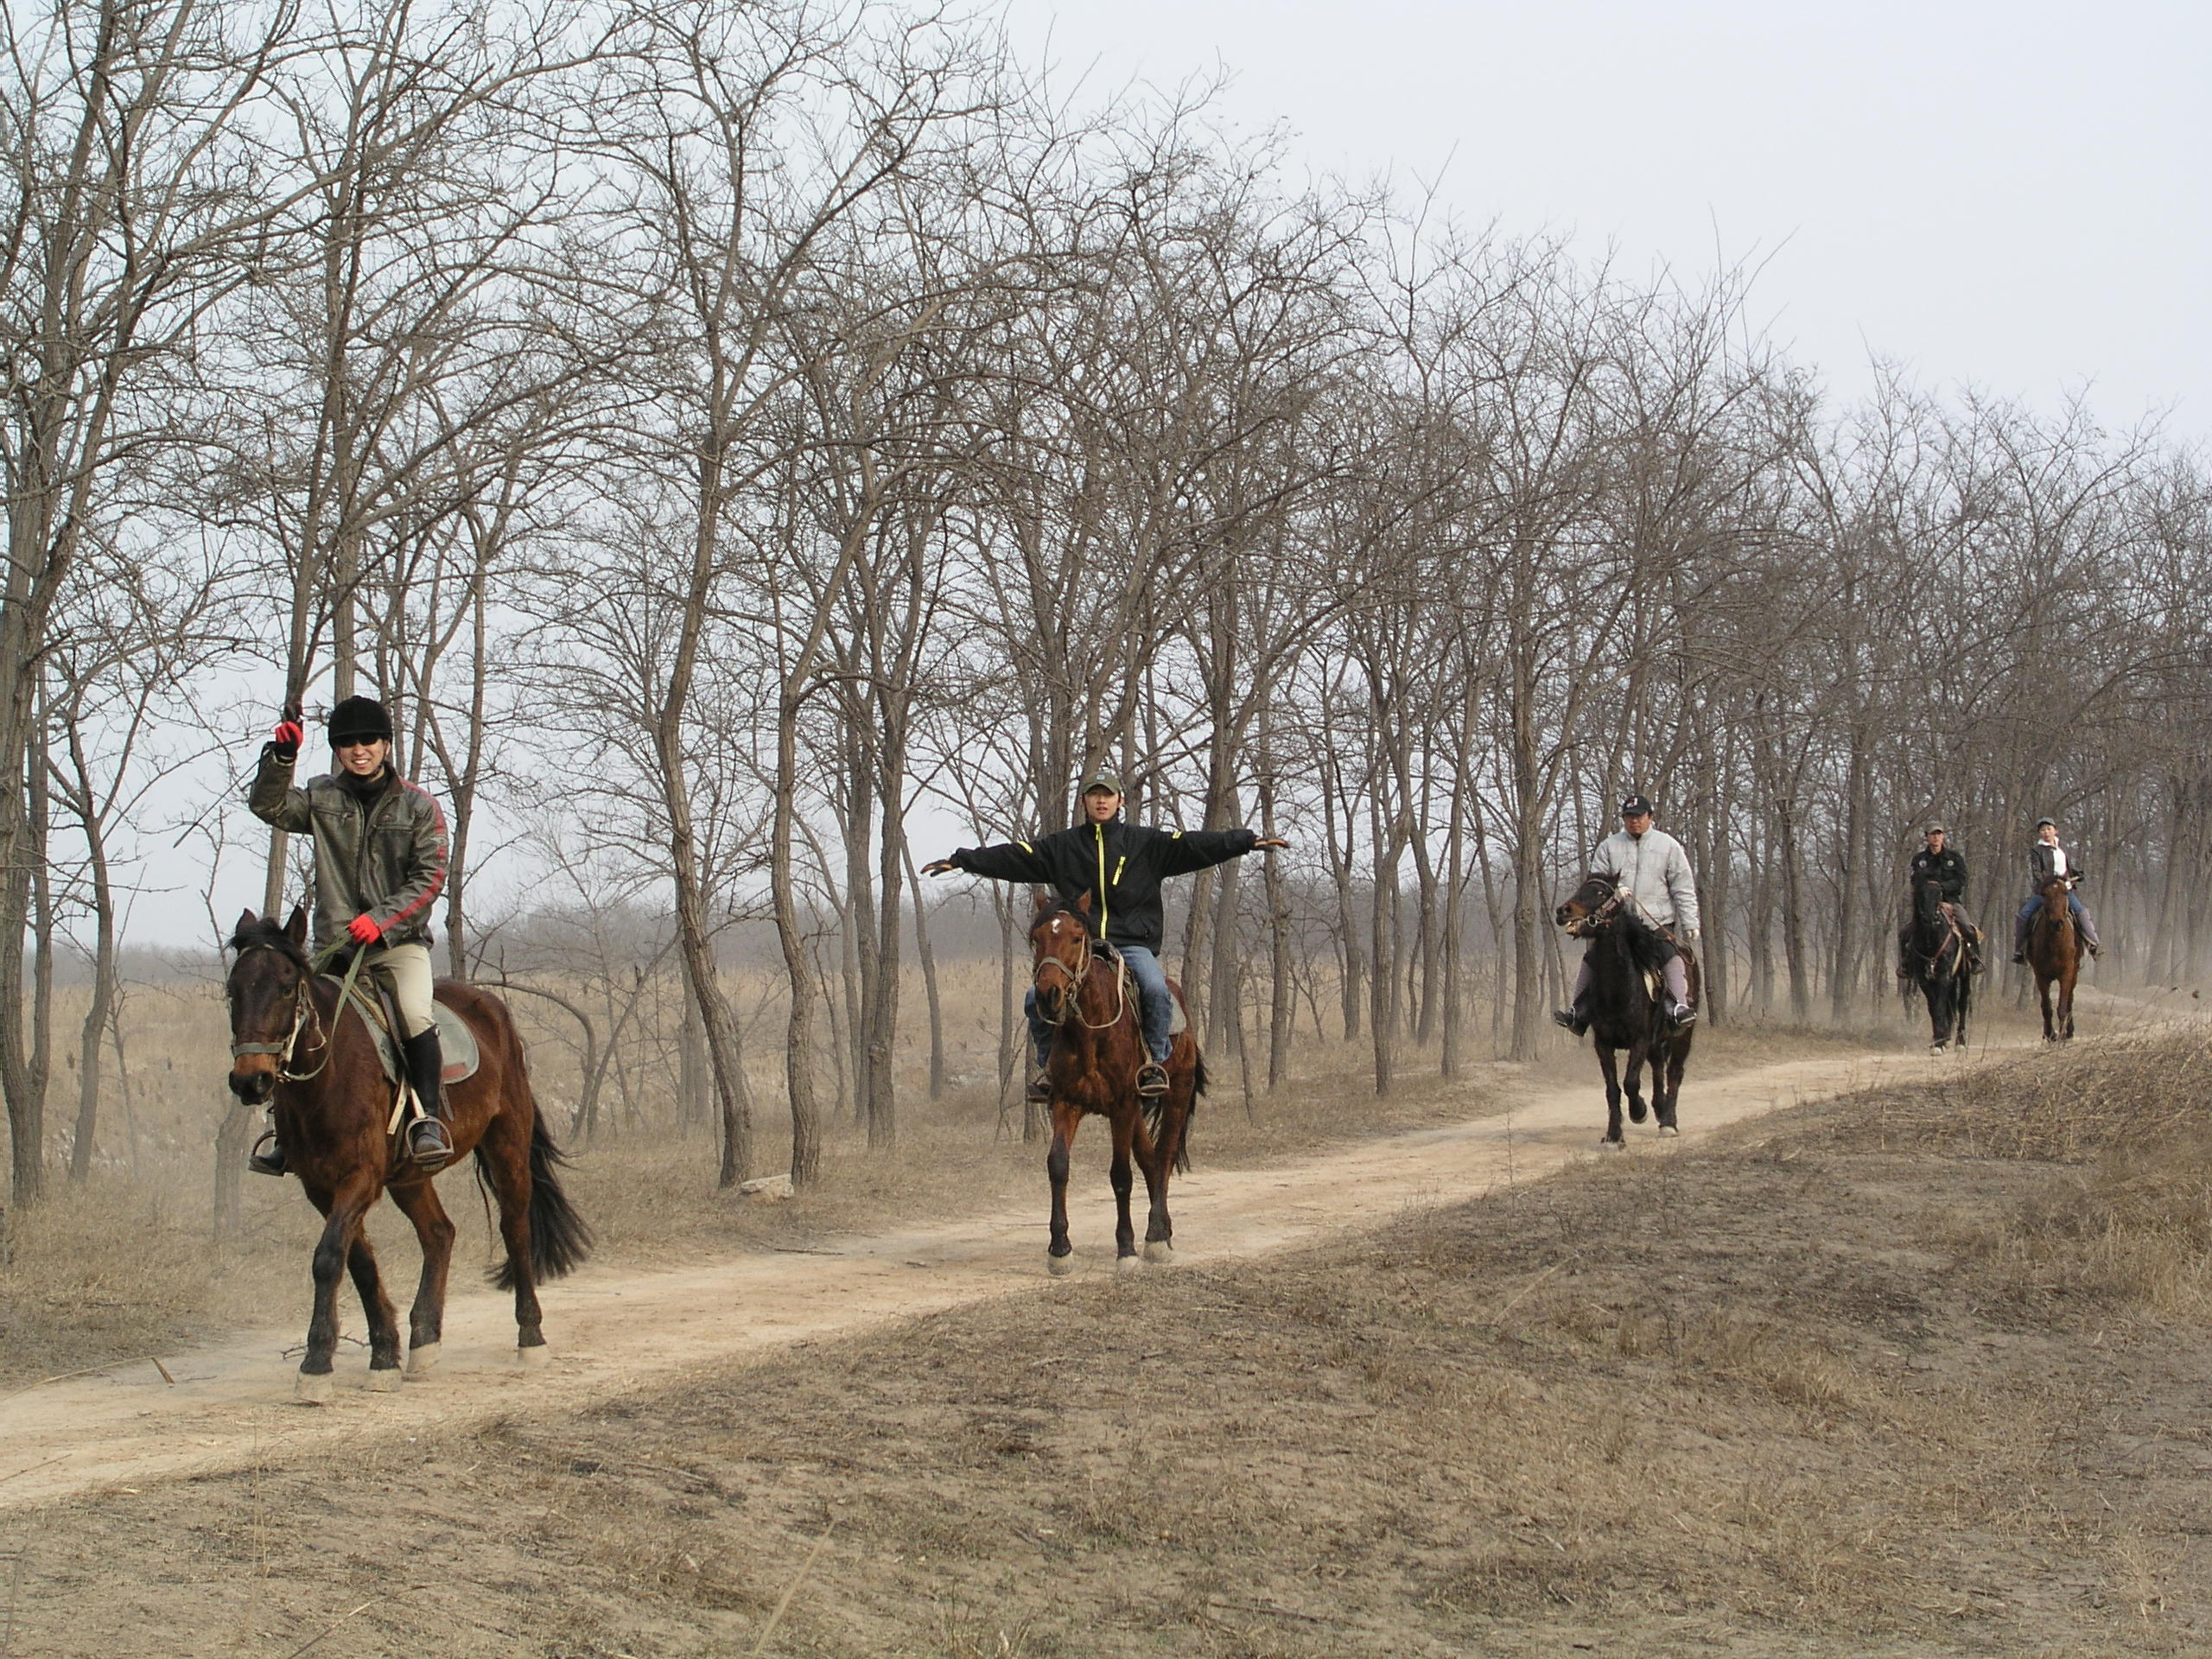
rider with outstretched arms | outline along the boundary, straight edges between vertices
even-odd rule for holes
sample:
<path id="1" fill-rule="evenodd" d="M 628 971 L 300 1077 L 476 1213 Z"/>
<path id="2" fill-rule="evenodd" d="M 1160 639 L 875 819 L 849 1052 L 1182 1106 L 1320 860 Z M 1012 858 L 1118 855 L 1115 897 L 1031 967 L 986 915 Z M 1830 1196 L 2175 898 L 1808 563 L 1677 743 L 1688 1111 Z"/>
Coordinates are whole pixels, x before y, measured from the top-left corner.
<path id="1" fill-rule="evenodd" d="M 2013 963 L 2024 963 L 2026 941 L 2036 918 L 2043 906 L 2042 887 L 2055 878 L 2069 878 L 2077 883 L 2084 875 L 2081 867 L 2062 846 L 2056 822 L 2045 817 L 2037 822 L 2037 839 L 2029 849 L 2030 881 L 2026 899 L 2016 917 Z M 2077 932 L 2090 957 L 2100 955 L 2101 945 L 2091 918 L 2079 898 L 2069 887 L 2069 905 Z"/>
<path id="2" fill-rule="evenodd" d="M 435 798 L 391 766 L 392 728 L 381 702 L 358 696 L 340 701 L 328 715 L 327 733 L 337 766 L 299 787 L 292 779 L 304 732 L 296 715 L 287 715 L 264 747 L 248 801 L 254 816 L 283 830 L 312 834 L 315 865 L 314 943 L 319 953 L 345 940 L 364 954 L 359 969 L 383 982 L 398 1009 L 407 1076 L 426 1114 L 410 1127 L 410 1150 L 418 1162 L 435 1166 L 453 1156 L 451 1140 L 441 1120 L 442 1058 L 432 1005 L 433 976 L 428 916 L 448 877 L 448 848 L 443 816 Z M 286 1163 L 272 1128 L 248 1160 L 257 1173 L 282 1175 Z"/>
<path id="3" fill-rule="evenodd" d="M 1908 893 L 1916 894 L 1923 880 L 1936 881 L 1938 899 L 1952 907 L 1967 944 L 1969 972 L 1980 972 L 1982 933 L 1969 914 L 1964 899 L 1969 875 L 1962 854 L 1948 845 L 1947 827 L 1933 821 L 1924 827 L 1924 846 L 1910 859 L 1908 875 Z M 1910 919 L 1899 933 L 1898 977 L 1910 978 L 1913 973 L 1910 957 L 1912 927 Z"/>
<path id="4" fill-rule="evenodd" d="M 1695 885 L 1686 851 L 1676 838 L 1654 828 L 1654 809 L 1647 798 L 1631 794 L 1620 804 L 1623 828 L 1603 841 L 1592 855 L 1588 868 L 1616 876 L 1618 888 L 1642 920 L 1657 928 L 1669 948 L 1664 970 L 1666 1020 L 1677 1030 L 1690 1025 L 1697 1016 L 1688 995 L 1686 963 L 1675 945 L 1694 945 L 1698 936 L 1700 912 Z M 1587 1001 L 1593 977 L 1590 956 L 1594 944 L 1584 955 L 1569 1007 L 1554 1012 L 1554 1020 L 1579 1038 L 1587 1031 L 1591 1017 Z"/>
<path id="5" fill-rule="evenodd" d="M 1151 1098 L 1166 1093 L 1173 1007 L 1166 978 L 1159 961 L 1164 928 L 1161 883 L 1167 878 L 1194 873 L 1258 849 L 1281 848 L 1287 842 L 1247 828 L 1222 830 L 1171 830 L 1129 823 L 1121 817 L 1123 794 L 1116 776 L 1101 771 L 1087 779 L 1081 796 L 1084 822 L 1038 839 L 958 850 L 923 868 L 931 876 L 956 870 L 995 880 L 1052 887 L 1070 906 L 1088 896 L 1090 930 L 1120 953 L 1138 989 L 1141 1027 L 1148 1059 L 1139 1073 L 1138 1093 Z M 1033 988 L 1025 1001 L 1035 1062 L 1027 1090 L 1033 1102 L 1047 1098 L 1045 1070 L 1055 1027 L 1039 1015 Z"/>

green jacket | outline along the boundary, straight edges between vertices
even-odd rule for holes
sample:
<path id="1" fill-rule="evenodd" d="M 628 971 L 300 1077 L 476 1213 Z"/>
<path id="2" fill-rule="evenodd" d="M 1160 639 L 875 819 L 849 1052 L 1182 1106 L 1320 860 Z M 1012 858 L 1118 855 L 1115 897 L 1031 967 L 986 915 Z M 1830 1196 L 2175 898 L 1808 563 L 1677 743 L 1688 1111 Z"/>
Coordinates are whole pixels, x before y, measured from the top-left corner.
<path id="1" fill-rule="evenodd" d="M 331 775 L 317 776 L 302 788 L 292 785 L 294 764 L 265 745 L 248 803 L 255 816 L 282 830 L 312 833 L 315 856 L 315 944 L 319 950 L 346 938 L 348 923 L 365 912 L 380 925 L 385 944 L 430 941 L 428 914 L 446 881 L 448 862 L 448 838 L 442 812 L 433 796 L 393 771 L 384 791 L 371 799 L 366 809 Z"/>

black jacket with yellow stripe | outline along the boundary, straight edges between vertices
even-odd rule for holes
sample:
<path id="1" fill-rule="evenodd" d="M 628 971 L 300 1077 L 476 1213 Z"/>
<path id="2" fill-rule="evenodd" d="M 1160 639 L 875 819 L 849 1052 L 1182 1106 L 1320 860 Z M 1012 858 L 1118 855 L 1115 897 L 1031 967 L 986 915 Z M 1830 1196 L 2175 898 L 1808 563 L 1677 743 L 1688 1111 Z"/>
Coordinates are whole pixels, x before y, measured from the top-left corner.
<path id="1" fill-rule="evenodd" d="M 1093 929 L 1110 943 L 1161 950 L 1164 929 L 1161 884 L 1166 879 L 1201 870 L 1250 852 L 1258 838 L 1254 830 L 1174 831 L 1131 824 L 1116 818 L 1101 825 L 1086 823 L 1038 839 L 955 851 L 948 861 L 963 871 L 995 880 L 1050 885 L 1071 905 L 1089 893 Z"/>

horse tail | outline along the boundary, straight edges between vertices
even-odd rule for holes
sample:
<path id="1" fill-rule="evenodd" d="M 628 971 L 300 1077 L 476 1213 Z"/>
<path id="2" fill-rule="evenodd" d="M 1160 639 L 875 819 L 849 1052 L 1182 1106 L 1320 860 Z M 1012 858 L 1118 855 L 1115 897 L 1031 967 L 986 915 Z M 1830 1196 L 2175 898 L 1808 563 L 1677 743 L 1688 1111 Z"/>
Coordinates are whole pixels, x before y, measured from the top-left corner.
<path id="1" fill-rule="evenodd" d="M 535 1281 L 542 1282 L 564 1276 L 588 1258 L 593 1244 L 593 1232 L 561 1186 L 556 1171 L 569 1161 L 556 1144 L 533 1095 L 531 1101 L 533 1127 L 529 1154 L 531 1188 L 529 1211 L 531 1272 Z M 505 1261 L 492 1274 L 492 1283 L 501 1290 L 512 1290 L 517 1283 L 513 1262 Z M 480 1144 L 476 1152 L 480 1168 L 486 1155 Z"/>
<path id="2" fill-rule="evenodd" d="M 1176 1147 L 1173 1166 L 1176 1173 L 1187 1174 L 1191 1168 L 1188 1153 L 1190 1127 L 1196 1112 L 1198 1097 L 1206 1092 L 1210 1078 L 1202 1056 L 1194 1057 L 1194 1084 L 1191 1105 L 1185 1114 L 1180 1138 Z M 1147 1129 L 1156 1147 L 1165 1131 L 1167 1096 L 1162 1095 L 1148 1098 L 1145 1104 Z"/>

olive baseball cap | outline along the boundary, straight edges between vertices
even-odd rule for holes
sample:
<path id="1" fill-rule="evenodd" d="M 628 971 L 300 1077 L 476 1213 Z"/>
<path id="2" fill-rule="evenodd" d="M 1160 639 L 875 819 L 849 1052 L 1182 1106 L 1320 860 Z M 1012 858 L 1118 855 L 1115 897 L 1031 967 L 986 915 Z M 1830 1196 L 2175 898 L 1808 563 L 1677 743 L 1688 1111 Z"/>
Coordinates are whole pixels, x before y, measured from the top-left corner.
<path id="1" fill-rule="evenodd" d="M 1124 793 L 1117 777 L 1114 773 L 1102 769 L 1092 773 L 1084 785 L 1081 793 L 1086 796 L 1095 792 L 1103 792 L 1119 796 Z"/>

